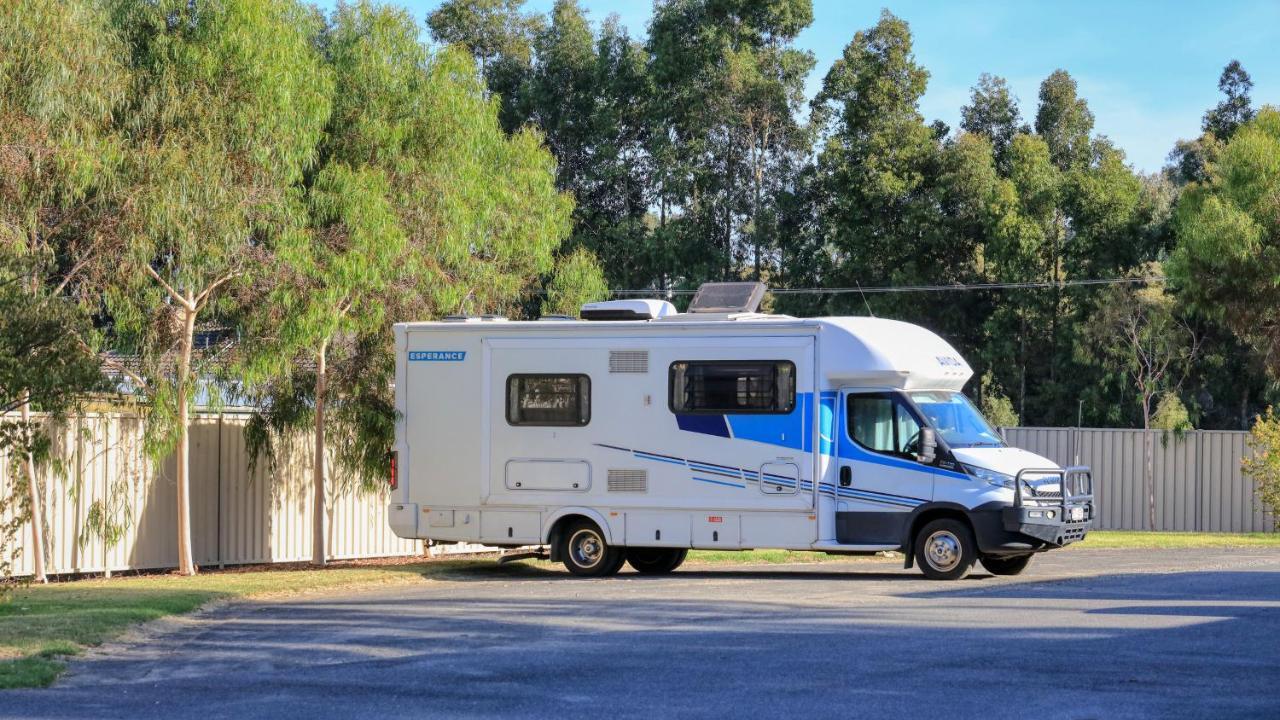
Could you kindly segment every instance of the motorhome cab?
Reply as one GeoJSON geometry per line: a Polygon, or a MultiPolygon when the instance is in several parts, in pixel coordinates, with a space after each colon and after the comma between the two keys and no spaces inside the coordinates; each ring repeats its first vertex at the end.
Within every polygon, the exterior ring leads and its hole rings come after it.
{"type": "Polygon", "coordinates": [[[549,319],[527,322],[472,318],[396,325],[396,438],[389,522],[398,536],[512,547],[543,544],[576,575],[603,576],[617,572],[625,561],[644,573],[670,572],[694,549],[778,548],[852,554],[899,549],[931,579],[960,579],[978,562],[992,574],[1019,574],[1035,553],[1083,539],[1095,513],[1089,469],[1061,468],[1042,457],[1009,447],[960,391],[973,373],[963,358],[940,337],[916,325],[869,317],[797,318],[757,313],[762,284],[705,284],[685,314],[657,300],[612,301],[584,305],[581,320],[549,319]]]}

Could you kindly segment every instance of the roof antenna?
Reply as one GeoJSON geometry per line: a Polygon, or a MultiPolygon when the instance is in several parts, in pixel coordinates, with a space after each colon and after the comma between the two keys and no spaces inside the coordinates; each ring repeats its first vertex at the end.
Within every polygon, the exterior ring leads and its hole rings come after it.
{"type": "Polygon", "coordinates": [[[862,299],[870,317],[874,318],[876,317],[870,306],[865,294],[860,286],[860,282],[855,279],[855,283],[862,299]]]}

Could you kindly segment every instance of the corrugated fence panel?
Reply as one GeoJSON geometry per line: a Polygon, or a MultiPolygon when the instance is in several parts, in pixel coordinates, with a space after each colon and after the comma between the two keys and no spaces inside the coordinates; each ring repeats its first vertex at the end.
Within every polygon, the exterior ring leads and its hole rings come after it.
{"type": "MultiPolygon", "coordinates": [[[[47,467],[40,472],[50,573],[73,573],[173,567],[176,563],[176,489],[173,457],[157,466],[143,452],[143,422],[136,416],[92,413],[55,429],[55,453],[61,473],[47,467]],[[114,544],[102,541],[101,520],[117,530],[114,544]]],[[[1257,501],[1252,481],[1241,472],[1241,460],[1248,451],[1244,432],[1193,431],[1177,437],[1157,431],[1055,428],[1006,428],[1008,441],[1063,465],[1081,463],[1094,469],[1101,529],[1149,529],[1144,483],[1146,449],[1150,444],[1156,501],[1156,530],[1275,531],[1277,521],[1257,501]]],[[[298,561],[310,558],[311,504],[310,439],[297,436],[279,448],[273,472],[265,458],[251,470],[243,433],[246,414],[196,415],[191,424],[192,533],[195,558],[204,565],[298,561]]],[[[329,556],[342,559],[421,554],[421,543],[396,538],[387,525],[385,493],[349,490],[328,498],[329,556]]],[[[15,548],[17,573],[30,574],[33,560],[23,550],[31,535],[29,526],[22,528],[15,548]]],[[[0,491],[8,495],[17,479],[8,476],[9,464],[0,462],[0,491]]],[[[356,485],[336,476],[330,463],[330,488],[356,485]]]]}
{"type": "Polygon", "coordinates": [[[1242,473],[1241,462],[1248,452],[1246,431],[1192,431],[1179,435],[1159,431],[1057,428],[1008,428],[1003,432],[1010,444],[1042,455],[1060,464],[1074,464],[1078,450],[1079,463],[1090,466],[1094,473],[1099,515],[1099,529],[1151,530],[1148,514],[1148,493],[1144,484],[1147,451],[1151,452],[1156,512],[1154,529],[1174,531],[1269,532],[1276,530],[1276,518],[1259,503],[1253,482],[1242,473]]]}
{"type": "MultiPolygon", "coordinates": [[[[144,454],[142,419],[121,414],[91,414],[55,428],[54,456],[61,462],[40,472],[46,529],[47,572],[54,574],[165,568],[177,565],[175,544],[177,509],[174,457],[169,457],[158,467],[144,454]],[[114,528],[115,543],[105,543],[97,518],[114,528]]],[[[197,563],[204,566],[308,560],[311,555],[311,465],[308,439],[296,438],[281,448],[273,474],[264,458],[251,472],[243,435],[247,414],[204,414],[193,417],[191,425],[191,508],[193,552],[197,563]]],[[[387,524],[385,492],[350,492],[330,496],[330,556],[336,559],[419,555],[424,551],[420,542],[396,538],[387,524]]],[[[30,540],[30,526],[21,528],[14,547],[16,574],[31,574],[32,558],[24,551],[30,540]]],[[[7,458],[0,456],[0,493],[10,494],[17,478],[10,478],[7,458]]]]}

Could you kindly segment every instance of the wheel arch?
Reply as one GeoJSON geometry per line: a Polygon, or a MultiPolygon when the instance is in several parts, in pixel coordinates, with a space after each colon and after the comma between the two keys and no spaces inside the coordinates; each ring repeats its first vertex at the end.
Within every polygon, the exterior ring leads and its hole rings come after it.
{"type": "Polygon", "coordinates": [[[971,533],[975,532],[974,524],[969,514],[969,509],[962,505],[951,502],[929,502],[915,508],[906,524],[906,531],[902,541],[904,557],[904,568],[910,568],[914,566],[914,544],[916,536],[927,523],[940,519],[955,519],[965,524],[969,529],[971,533]]]}
{"type": "Polygon", "coordinates": [[[551,545],[552,560],[560,560],[556,555],[560,549],[559,536],[568,525],[577,519],[585,519],[594,523],[603,533],[605,541],[610,545],[618,545],[609,522],[600,511],[584,507],[568,507],[558,509],[549,515],[544,523],[542,534],[542,543],[551,545]]]}

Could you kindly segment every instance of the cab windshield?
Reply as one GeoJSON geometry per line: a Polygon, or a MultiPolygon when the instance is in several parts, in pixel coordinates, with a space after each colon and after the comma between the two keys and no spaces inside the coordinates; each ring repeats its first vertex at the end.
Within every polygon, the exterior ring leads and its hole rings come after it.
{"type": "Polygon", "coordinates": [[[1001,438],[963,393],[943,391],[914,391],[907,394],[926,417],[939,436],[952,448],[981,447],[1003,447],[1004,443],[1001,438]]]}

